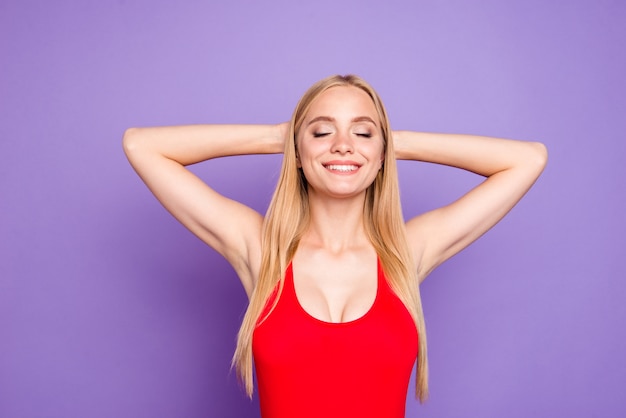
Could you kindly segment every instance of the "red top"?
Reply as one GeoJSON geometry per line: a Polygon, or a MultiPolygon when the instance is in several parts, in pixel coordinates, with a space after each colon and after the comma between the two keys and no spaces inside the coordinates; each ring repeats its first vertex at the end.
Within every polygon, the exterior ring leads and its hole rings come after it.
{"type": "Polygon", "coordinates": [[[379,263],[377,294],[373,305],[365,315],[353,321],[342,323],[330,323],[314,318],[303,309],[297,299],[293,282],[292,264],[287,267],[283,291],[276,307],[269,317],[256,328],[253,335],[253,348],[262,418],[326,418],[341,417],[404,418],[408,385],[418,349],[417,331],[412,318],[405,306],[389,287],[379,263]]]}

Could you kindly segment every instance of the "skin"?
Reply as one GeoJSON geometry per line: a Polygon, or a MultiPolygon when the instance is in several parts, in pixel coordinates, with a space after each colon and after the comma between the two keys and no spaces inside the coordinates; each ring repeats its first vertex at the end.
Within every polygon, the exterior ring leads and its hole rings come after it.
{"type": "MultiPolygon", "coordinates": [[[[376,254],[364,233],[362,211],[365,192],[380,168],[384,154],[380,123],[374,106],[368,95],[356,87],[333,87],[315,98],[296,139],[298,165],[304,172],[309,183],[311,222],[301,241],[293,260],[294,280],[299,303],[312,316],[327,322],[345,322],[359,318],[372,306],[376,292],[376,254]]],[[[260,269],[262,215],[240,203],[220,195],[186,169],[186,165],[222,156],[282,152],[288,124],[274,125],[202,125],[129,129],[124,136],[125,151],[134,168],[162,204],[183,224],[201,239],[221,254],[233,265],[248,295],[252,292],[260,269]]],[[[436,267],[474,241],[499,221],[525,194],[541,173],[547,161],[546,148],[539,143],[474,136],[395,131],[393,137],[396,158],[442,164],[468,170],[485,177],[485,181],[449,205],[414,217],[405,224],[409,245],[418,266],[418,275],[420,282],[436,267]]]]}
{"type": "Polygon", "coordinates": [[[297,140],[298,159],[309,184],[310,226],[303,236],[293,261],[294,283],[299,301],[305,310],[315,317],[330,322],[346,322],[362,316],[374,302],[377,288],[376,254],[365,234],[362,215],[366,189],[371,185],[381,167],[384,155],[382,135],[376,109],[366,92],[354,87],[334,87],[322,93],[312,104],[297,140]],[[339,167],[352,167],[350,171],[338,170],[339,167]]]}

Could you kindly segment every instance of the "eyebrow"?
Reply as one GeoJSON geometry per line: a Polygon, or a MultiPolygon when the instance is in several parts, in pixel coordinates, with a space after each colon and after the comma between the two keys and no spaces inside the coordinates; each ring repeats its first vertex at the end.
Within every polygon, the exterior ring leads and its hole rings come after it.
{"type": "MultiPolygon", "coordinates": [[[[358,122],[367,122],[371,123],[375,126],[377,127],[378,126],[374,120],[371,117],[367,116],[361,116],[351,119],[352,124],[353,123],[358,122]]],[[[308,126],[316,122],[321,122],[319,121],[328,122],[334,122],[335,120],[336,119],[328,116],[319,116],[315,118],[308,122],[307,126],[308,126]]]]}

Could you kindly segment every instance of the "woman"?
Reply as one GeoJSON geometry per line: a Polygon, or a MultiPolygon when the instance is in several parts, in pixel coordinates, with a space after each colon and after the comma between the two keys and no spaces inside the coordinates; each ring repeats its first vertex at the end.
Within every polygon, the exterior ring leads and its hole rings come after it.
{"type": "Polygon", "coordinates": [[[422,402],[427,396],[426,337],[418,285],[436,267],[471,243],[494,225],[521,199],[542,172],[548,155],[543,144],[464,135],[430,134],[401,131],[391,132],[384,106],[371,86],[357,76],[333,76],[316,83],[303,95],[289,123],[268,126],[234,125],[187,126],[129,129],[124,136],[125,151],[132,165],[162,204],[183,224],[232,263],[251,301],[239,333],[234,362],[250,396],[253,389],[253,356],[256,369],[262,415],[266,418],[320,416],[403,417],[406,393],[412,367],[417,356],[417,396],[422,402]],[[242,204],[220,195],[184,168],[187,165],[224,156],[283,152],[284,156],[280,180],[265,218],[242,204]],[[486,177],[485,181],[450,205],[416,216],[405,223],[400,212],[396,159],[423,161],[458,167],[486,177]]]}

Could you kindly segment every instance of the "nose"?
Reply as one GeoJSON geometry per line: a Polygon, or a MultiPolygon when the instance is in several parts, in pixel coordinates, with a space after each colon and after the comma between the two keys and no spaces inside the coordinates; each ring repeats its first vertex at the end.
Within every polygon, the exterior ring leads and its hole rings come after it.
{"type": "Polygon", "coordinates": [[[354,143],[349,133],[338,132],[335,136],[331,148],[331,152],[336,153],[345,154],[354,152],[354,143]]]}

